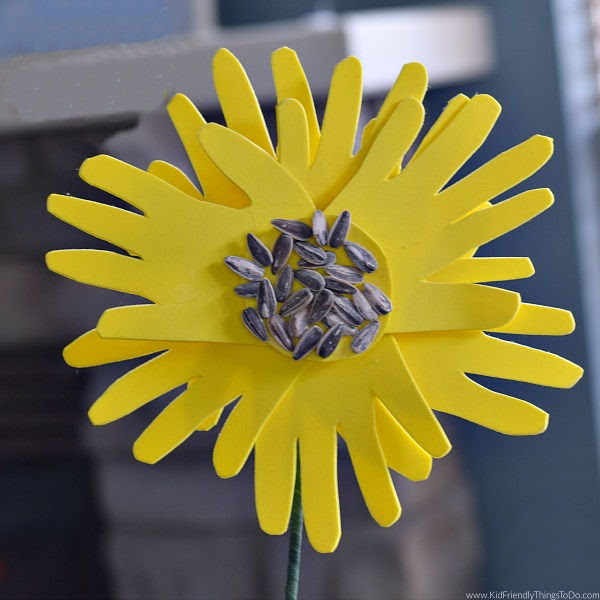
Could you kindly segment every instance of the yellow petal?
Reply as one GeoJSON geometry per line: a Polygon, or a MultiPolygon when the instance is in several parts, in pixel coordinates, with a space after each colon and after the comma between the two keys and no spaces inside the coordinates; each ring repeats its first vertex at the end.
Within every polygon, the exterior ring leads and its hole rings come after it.
{"type": "Polygon", "coordinates": [[[255,443],[260,430],[277,405],[301,375],[307,365],[298,364],[287,356],[274,352],[271,348],[258,347],[250,352],[245,352],[245,367],[249,376],[244,388],[240,391],[243,395],[224,424],[214,448],[213,460],[218,475],[225,478],[235,476],[244,465],[255,443]],[[269,377],[265,377],[265,365],[268,365],[269,377]]]}
{"type": "Polygon", "coordinates": [[[155,285],[155,281],[146,264],[141,260],[102,250],[58,250],[49,252],[46,256],[47,267],[52,271],[81,283],[141,296],[152,300],[158,298],[158,291],[155,285]]]}
{"type": "Polygon", "coordinates": [[[340,427],[340,433],[346,442],[357,480],[369,511],[373,518],[382,526],[386,527],[391,525],[400,517],[401,509],[379,441],[375,433],[374,413],[372,422],[346,423],[340,427]]]}
{"type": "Polygon", "coordinates": [[[91,421],[95,424],[105,424],[124,417],[149,402],[185,383],[195,376],[202,353],[190,348],[189,352],[174,352],[170,350],[133,369],[118,379],[95,401],[88,413],[91,421]]]}
{"type": "Polygon", "coordinates": [[[450,100],[438,118],[425,135],[412,157],[411,161],[416,159],[449,124],[469,102],[469,98],[463,94],[459,94],[450,100]]]}
{"type": "Polygon", "coordinates": [[[168,349],[170,345],[164,342],[129,340],[121,340],[105,339],[99,336],[95,329],[85,333],[66,346],[62,353],[66,363],[75,368],[82,368],[112,363],[139,357],[168,349]]]}
{"type": "Polygon", "coordinates": [[[514,319],[501,327],[491,330],[500,333],[507,333],[533,335],[566,335],[572,333],[575,328],[575,322],[572,313],[566,310],[552,307],[523,303],[520,308],[514,319]]]}
{"type": "Polygon", "coordinates": [[[502,289],[488,286],[468,284],[454,284],[421,282],[415,290],[407,289],[403,293],[393,297],[394,309],[388,317],[387,332],[395,332],[491,329],[502,326],[514,318],[520,306],[520,297],[517,293],[502,289]]]}
{"type": "Polygon", "coordinates": [[[300,453],[302,501],[306,531],[311,544],[318,552],[333,552],[337,547],[341,534],[340,512],[338,497],[337,466],[337,432],[335,426],[315,417],[309,427],[305,427],[300,442],[300,453]]]}
{"type": "Polygon", "coordinates": [[[285,46],[273,52],[271,63],[278,104],[288,98],[295,99],[303,106],[308,125],[311,163],[314,158],[319,143],[320,133],[312,94],[302,66],[295,51],[285,46]]]}
{"type": "Polygon", "coordinates": [[[553,154],[553,144],[552,139],[541,135],[536,135],[516,146],[500,154],[439,194],[438,199],[444,214],[443,219],[450,222],[460,218],[469,213],[485,202],[494,198],[529,177],[544,165],[553,154]]]}
{"type": "Polygon", "coordinates": [[[423,269],[431,270],[428,274],[437,271],[441,267],[459,258],[471,248],[479,246],[489,242],[524,224],[551,206],[554,200],[551,191],[547,189],[538,189],[527,191],[490,207],[476,212],[446,228],[440,239],[440,251],[428,261],[423,261],[423,269]]]}
{"type": "Polygon", "coordinates": [[[229,50],[223,48],[215,53],[213,60],[213,75],[215,87],[226,122],[228,127],[252,141],[269,154],[274,155],[271,142],[261,109],[251,84],[242,65],[238,60],[229,50]]]}
{"type": "Polygon", "coordinates": [[[155,160],[150,163],[147,169],[148,172],[160,178],[169,183],[181,191],[200,200],[204,199],[203,195],[183,171],[171,164],[161,160],[155,160]]]}
{"type": "Polygon", "coordinates": [[[176,398],[157,416],[137,439],[133,447],[133,453],[137,460],[153,465],[180,445],[208,418],[212,417],[235,398],[231,382],[217,371],[203,377],[194,379],[188,386],[186,390],[176,398]]]}
{"type": "Polygon", "coordinates": [[[226,178],[209,158],[199,142],[198,134],[206,122],[192,102],[184,94],[176,94],[167,105],[168,112],[203,190],[205,199],[211,202],[218,202],[236,208],[244,207],[249,205],[249,200],[246,194],[226,178]]]}
{"type": "Polygon", "coordinates": [[[308,125],[303,107],[297,100],[287,99],[278,104],[276,111],[278,136],[278,158],[281,163],[292,175],[298,179],[306,178],[309,166],[310,155],[308,125]]]}
{"type": "Polygon", "coordinates": [[[376,419],[378,435],[386,462],[391,468],[409,479],[416,481],[427,479],[431,471],[432,463],[432,457],[415,442],[381,402],[376,401],[376,419]]]}
{"type": "Polygon", "coordinates": [[[122,248],[134,255],[139,255],[143,245],[144,229],[147,223],[143,216],[135,213],[104,204],[74,197],[53,194],[48,197],[47,209],[51,214],[89,234],[122,248]]]}
{"type": "Polygon", "coordinates": [[[494,258],[483,257],[479,258],[460,258],[436,273],[428,277],[428,281],[439,282],[468,283],[477,283],[510,280],[525,278],[532,276],[535,271],[531,259],[524,257],[504,257],[494,258]]]}
{"type": "Polygon", "coordinates": [[[490,96],[484,94],[473,97],[464,107],[432,141],[405,169],[404,176],[411,184],[425,186],[434,192],[439,191],[483,143],[491,130],[500,113],[500,105],[490,96]]]}
{"type": "Polygon", "coordinates": [[[261,529],[268,534],[275,535],[283,534],[287,530],[289,521],[293,498],[296,473],[296,464],[297,442],[294,429],[287,426],[281,428],[281,421],[278,417],[279,406],[262,429],[256,441],[254,458],[255,464],[255,491],[256,509],[261,529]]]}

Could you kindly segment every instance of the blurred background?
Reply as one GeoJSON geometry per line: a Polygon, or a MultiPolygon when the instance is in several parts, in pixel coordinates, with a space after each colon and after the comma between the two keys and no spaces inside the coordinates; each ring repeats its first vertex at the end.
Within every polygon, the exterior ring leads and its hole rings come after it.
{"type": "Polygon", "coordinates": [[[51,249],[99,244],[45,213],[45,199],[51,191],[110,201],[77,179],[77,168],[84,158],[105,151],[143,168],[160,158],[190,169],[164,111],[165,101],[177,90],[192,96],[208,120],[221,120],[209,70],[212,55],[221,45],[230,48],[245,64],[272,127],[274,93],[269,66],[269,52],[285,44],[298,50],[321,112],[334,63],[351,53],[362,59],[365,75],[364,124],[373,116],[403,63],[416,60],[426,63],[432,84],[425,103],[430,124],[454,94],[492,93],[503,106],[503,114],[486,144],[467,165],[469,170],[537,132],[554,137],[556,151],[551,163],[527,182],[526,187],[552,187],[557,204],[540,218],[485,248],[485,254],[532,256],[537,276],[513,285],[527,300],[572,309],[579,327],[566,338],[529,338],[523,342],[557,352],[585,366],[588,375],[573,389],[564,391],[495,380],[494,389],[526,398],[552,414],[546,435],[511,439],[450,417],[443,418],[456,450],[435,464],[429,481],[418,483],[396,480],[404,515],[393,528],[381,529],[368,516],[343,450],[339,470],[344,535],[335,555],[318,555],[305,543],[299,597],[308,600],[454,600],[474,591],[600,592],[600,508],[598,464],[600,332],[599,99],[600,2],[593,0],[484,0],[469,3],[384,0],[0,0],[0,599],[281,599],[288,541],[260,533],[254,512],[251,463],[234,480],[220,480],[212,470],[210,452],[215,433],[199,433],[156,467],[136,463],[130,449],[134,438],[169,399],[165,398],[109,427],[93,428],[86,418],[87,407],[128,365],[78,371],[63,365],[61,347],[95,324],[101,310],[128,298],[77,285],[46,271],[42,256],[51,249]]]}

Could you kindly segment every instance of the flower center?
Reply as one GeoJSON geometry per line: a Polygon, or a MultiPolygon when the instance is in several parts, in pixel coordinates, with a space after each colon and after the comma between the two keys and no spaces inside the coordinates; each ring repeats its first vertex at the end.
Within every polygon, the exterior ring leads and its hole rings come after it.
{"type": "Polygon", "coordinates": [[[248,299],[248,305],[242,314],[242,321],[253,335],[298,360],[306,358],[316,360],[349,358],[367,351],[384,332],[386,316],[391,312],[389,269],[385,255],[375,242],[351,222],[350,211],[345,211],[329,224],[322,211],[316,211],[312,220],[312,227],[301,221],[274,219],[272,230],[259,238],[250,232],[246,237],[250,258],[228,256],[225,260],[226,265],[246,280],[235,288],[235,293],[248,299]]]}

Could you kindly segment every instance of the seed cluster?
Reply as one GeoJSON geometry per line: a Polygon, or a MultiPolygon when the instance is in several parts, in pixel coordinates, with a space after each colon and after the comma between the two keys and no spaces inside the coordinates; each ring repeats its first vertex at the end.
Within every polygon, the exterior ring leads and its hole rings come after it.
{"type": "Polygon", "coordinates": [[[247,246],[253,260],[235,256],[227,256],[224,261],[230,269],[248,281],[234,288],[235,293],[245,298],[256,298],[256,308],[248,307],[242,313],[242,320],[251,333],[263,342],[271,337],[297,360],[309,355],[314,349],[322,359],[333,354],[343,335],[352,336],[350,347],[357,354],[368,349],[380,329],[379,316],[389,313],[392,308],[389,298],[376,286],[364,281],[365,274],[373,273],[379,266],[373,254],[359,244],[346,240],[351,224],[351,216],[348,210],[340,214],[329,230],[323,211],[318,210],[313,214],[312,227],[299,221],[274,219],[271,223],[280,233],[271,251],[261,240],[251,233],[247,233],[247,246]],[[336,254],[327,248],[343,247],[352,265],[338,265],[336,254]],[[276,277],[274,286],[264,273],[268,266],[276,277]],[[293,269],[289,262],[293,253],[298,254],[297,268],[293,269]],[[303,287],[293,293],[294,279],[303,287]],[[309,241],[314,237],[316,244],[309,241]]]}

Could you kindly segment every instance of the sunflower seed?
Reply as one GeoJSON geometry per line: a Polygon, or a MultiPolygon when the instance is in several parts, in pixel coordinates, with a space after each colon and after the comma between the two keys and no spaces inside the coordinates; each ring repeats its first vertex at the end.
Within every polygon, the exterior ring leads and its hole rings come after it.
{"type": "Polygon", "coordinates": [[[353,284],[362,282],[364,277],[361,271],[354,267],[332,264],[324,267],[325,271],[331,276],[346,283],[351,283],[353,284]]]}
{"type": "Polygon", "coordinates": [[[365,283],[363,286],[363,292],[368,301],[377,312],[383,315],[388,314],[392,309],[392,304],[390,300],[380,288],[370,283],[365,283]]]}
{"type": "Polygon", "coordinates": [[[321,268],[327,265],[333,264],[337,259],[335,253],[326,250],[325,255],[326,255],[324,260],[320,260],[317,262],[310,261],[305,259],[300,259],[298,262],[298,267],[305,268],[321,268]]]}
{"type": "Polygon", "coordinates": [[[261,282],[258,280],[254,281],[250,281],[246,283],[239,285],[234,288],[234,291],[237,295],[248,298],[255,297],[257,296],[259,286],[261,282]]]}
{"type": "Polygon", "coordinates": [[[264,269],[253,262],[247,259],[235,256],[229,256],[225,258],[225,264],[234,272],[244,278],[250,280],[261,280],[264,276],[264,269]]]}
{"type": "Polygon", "coordinates": [[[299,221],[282,219],[275,219],[270,222],[275,228],[297,240],[308,240],[312,235],[312,231],[311,227],[299,221]]]}
{"type": "Polygon", "coordinates": [[[340,323],[342,324],[346,323],[333,311],[331,311],[323,317],[322,321],[326,326],[329,329],[340,323]]]}
{"type": "Polygon", "coordinates": [[[358,291],[356,287],[352,285],[330,277],[325,277],[325,288],[339,294],[354,294],[358,291]]]}
{"type": "Polygon", "coordinates": [[[318,343],[323,333],[322,329],[316,325],[314,325],[306,330],[299,340],[294,351],[293,356],[294,360],[298,360],[309,354],[315,347],[318,343]]]}
{"type": "Polygon", "coordinates": [[[358,326],[362,324],[364,320],[351,301],[347,298],[343,296],[335,296],[333,308],[336,313],[347,323],[353,326],[358,326]]]}
{"type": "Polygon", "coordinates": [[[313,298],[312,292],[306,288],[302,288],[290,296],[282,305],[279,312],[284,317],[291,315],[299,311],[310,303],[313,298]]]}
{"type": "Polygon", "coordinates": [[[252,233],[247,233],[247,245],[250,253],[257,263],[265,267],[269,266],[272,262],[273,258],[271,252],[261,240],[252,233]]]}
{"type": "Polygon", "coordinates": [[[282,234],[277,239],[273,248],[273,259],[271,269],[273,274],[277,274],[281,268],[285,265],[291,254],[293,246],[293,239],[290,235],[282,234]]]}
{"type": "Polygon", "coordinates": [[[296,241],[294,244],[294,249],[300,257],[314,264],[325,264],[327,261],[327,254],[323,249],[309,242],[296,241]]]}
{"type": "Polygon", "coordinates": [[[351,222],[351,217],[350,212],[346,210],[339,215],[331,228],[328,238],[328,243],[330,247],[335,248],[341,247],[345,240],[349,230],[351,222]]]}
{"type": "Polygon", "coordinates": [[[319,245],[323,246],[327,245],[328,239],[328,227],[326,219],[324,214],[321,210],[317,210],[314,214],[312,220],[312,227],[314,236],[316,240],[319,245]]]}
{"type": "Polygon", "coordinates": [[[302,259],[300,259],[297,264],[298,267],[301,268],[316,269],[321,268],[325,266],[326,262],[322,262],[316,263],[312,262],[302,259]]]}
{"type": "Polygon", "coordinates": [[[373,273],[378,267],[378,263],[374,255],[359,244],[352,242],[345,242],[344,245],[345,252],[355,266],[366,273],[373,273]]]}
{"type": "Polygon", "coordinates": [[[355,334],[350,346],[353,352],[357,353],[361,353],[368,349],[379,331],[380,327],[379,321],[371,321],[355,334]]]}
{"type": "Polygon", "coordinates": [[[317,346],[317,354],[322,358],[327,358],[335,351],[343,334],[344,325],[340,323],[333,327],[321,337],[317,346]]]}
{"type": "Polygon", "coordinates": [[[263,279],[260,284],[257,295],[257,306],[259,314],[264,318],[270,317],[274,314],[277,307],[277,302],[272,284],[269,279],[263,279]]]}
{"type": "Polygon", "coordinates": [[[276,342],[288,351],[293,351],[294,345],[292,340],[289,334],[287,325],[285,319],[278,314],[274,314],[268,319],[267,324],[269,331],[276,342]]]}
{"type": "Polygon", "coordinates": [[[337,314],[333,311],[331,311],[323,318],[323,322],[329,330],[336,325],[341,324],[343,325],[343,335],[348,335],[353,336],[357,332],[357,328],[349,325],[337,314]]]}
{"type": "Polygon", "coordinates": [[[278,302],[284,302],[289,296],[292,288],[294,276],[293,270],[290,265],[286,265],[279,273],[274,289],[276,298],[278,302]]]}
{"type": "Polygon", "coordinates": [[[352,299],[359,313],[363,316],[365,320],[373,321],[378,319],[378,314],[373,308],[365,296],[361,291],[357,291],[353,296],[352,299]]]}
{"type": "Polygon", "coordinates": [[[294,271],[295,278],[301,283],[311,290],[319,292],[323,289],[325,285],[325,281],[323,276],[316,271],[308,269],[302,269],[294,271]]]}
{"type": "Polygon", "coordinates": [[[242,313],[242,319],[244,324],[252,334],[262,341],[267,341],[268,337],[266,328],[262,320],[257,312],[254,308],[248,307],[242,313]]]}
{"type": "Polygon", "coordinates": [[[309,323],[312,324],[316,323],[322,320],[332,308],[334,301],[334,294],[328,290],[321,290],[315,297],[309,311],[308,318],[309,323]]]}
{"type": "Polygon", "coordinates": [[[305,332],[308,327],[308,310],[301,310],[289,316],[288,327],[289,332],[292,337],[297,338],[301,336],[305,332]]]}

